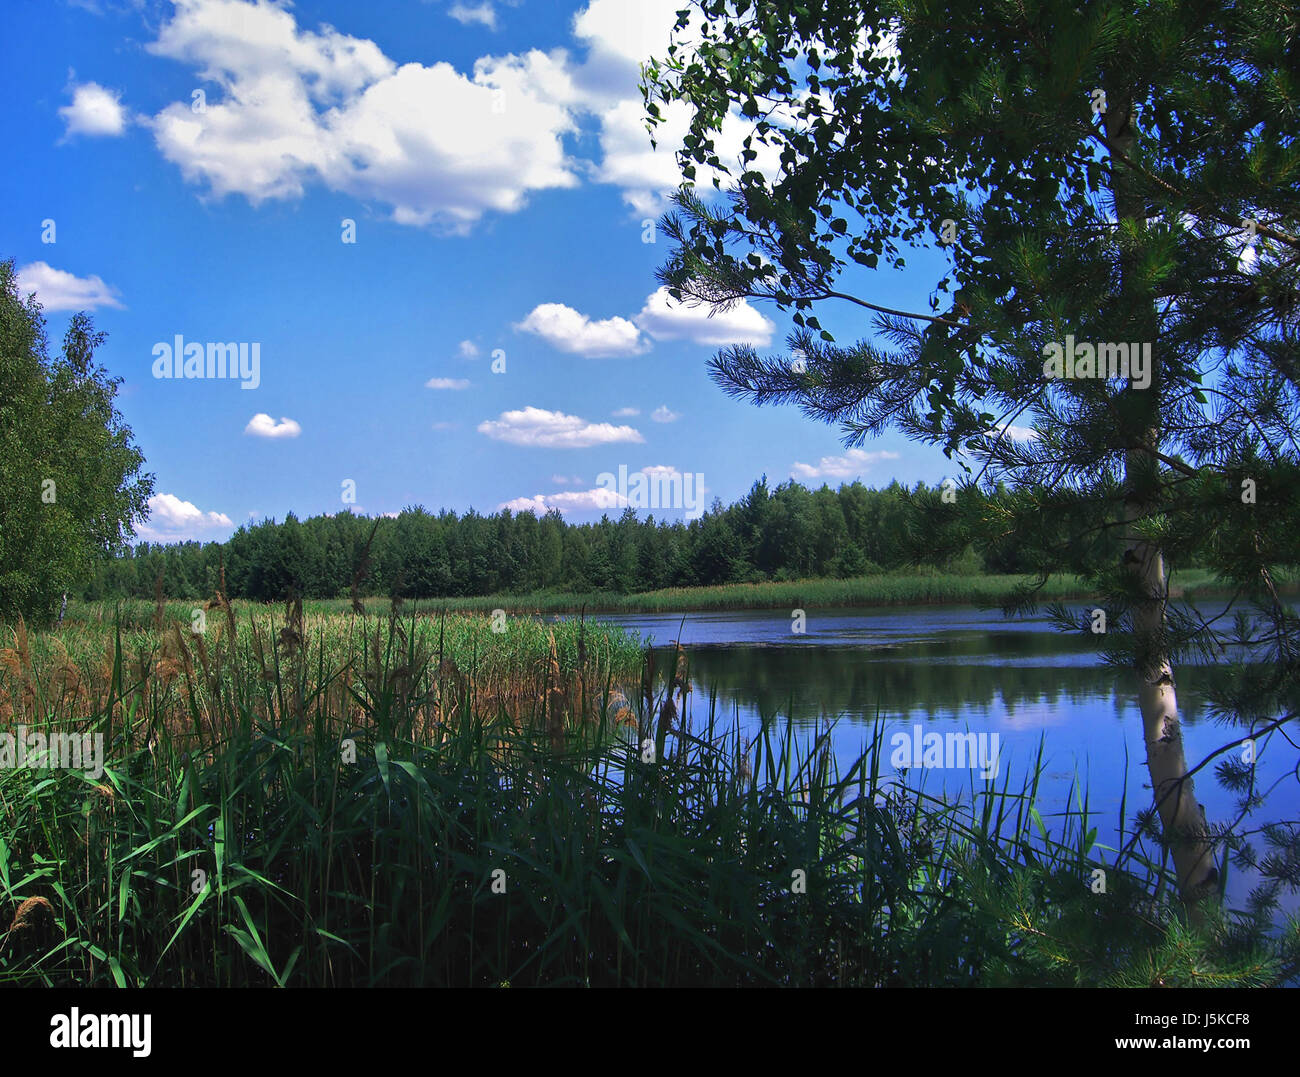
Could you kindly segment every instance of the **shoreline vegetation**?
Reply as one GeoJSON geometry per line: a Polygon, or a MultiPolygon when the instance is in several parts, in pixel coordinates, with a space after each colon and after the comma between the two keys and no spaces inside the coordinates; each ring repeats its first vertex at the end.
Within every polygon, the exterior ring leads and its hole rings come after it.
{"type": "Polygon", "coordinates": [[[1100,847],[1085,792],[1050,805],[1037,794],[1043,762],[949,803],[904,785],[888,770],[879,728],[867,752],[841,772],[825,735],[803,735],[776,712],[748,739],[690,696],[689,654],[646,651],[615,625],[516,618],[498,633],[489,614],[337,614],[218,601],[195,626],[180,603],[160,604],[150,627],[89,620],[31,634],[21,620],[0,631],[0,719],[33,732],[75,730],[103,737],[105,768],[97,781],[72,768],[0,767],[0,984],[22,986],[717,986],[1276,985],[1300,971],[1300,938],[1241,913],[1191,926],[1162,865],[1159,844],[1137,832],[1123,851],[1100,847]]]}
{"type": "MultiPolygon", "coordinates": [[[[1008,574],[958,574],[920,569],[844,579],[811,579],[696,587],[677,587],[631,594],[603,591],[575,592],[542,592],[406,600],[401,606],[427,616],[440,612],[490,612],[500,608],[510,615],[641,614],[802,608],[807,609],[966,605],[999,606],[1032,577],[1008,574]]],[[[123,611],[124,623],[149,623],[156,603],[139,599],[70,602],[64,621],[112,621],[116,609],[123,611]]],[[[1170,597],[1193,599],[1228,593],[1209,571],[1194,569],[1173,575],[1170,597]]],[[[1087,599],[1095,593],[1085,579],[1071,574],[1051,577],[1037,595],[1041,603],[1087,599]]],[[[304,600],[304,609],[321,614],[346,614],[353,608],[350,598],[304,600]]],[[[386,613],[392,605],[389,598],[370,597],[360,600],[370,615],[386,613]]],[[[187,600],[166,600],[169,609],[189,611],[201,605],[187,600]]],[[[237,601],[236,606],[267,609],[277,604],[237,601]]],[[[1283,593],[1296,594],[1300,590],[1293,582],[1282,586],[1283,593]]]]}

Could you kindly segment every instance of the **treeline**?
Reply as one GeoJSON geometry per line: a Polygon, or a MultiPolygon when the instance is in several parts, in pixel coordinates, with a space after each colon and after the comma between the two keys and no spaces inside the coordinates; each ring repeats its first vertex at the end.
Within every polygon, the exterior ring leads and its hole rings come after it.
{"type": "Polygon", "coordinates": [[[99,564],[83,595],[88,600],[153,597],[159,580],[168,598],[206,598],[216,591],[223,562],[228,596],[269,602],[294,592],[306,598],[335,598],[352,593],[419,598],[555,591],[632,593],[670,587],[871,575],[918,563],[966,573],[1027,571],[1011,541],[969,546],[955,557],[935,559],[932,531],[926,526],[921,505],[937,496],[938,488],[890,486],[876,490],[857,483],[811,491],[791,480],[770,490],[765,476],[737,503],[724,507],[719,500],[699,520],[670,523],[624,510],[619,519],[572,525],[554,511],[539,519],[531,513],[430,513],[419,506],[376,520],[345,513],[242,526],[226,543],[141,544],[119,551],[99,564]]]}

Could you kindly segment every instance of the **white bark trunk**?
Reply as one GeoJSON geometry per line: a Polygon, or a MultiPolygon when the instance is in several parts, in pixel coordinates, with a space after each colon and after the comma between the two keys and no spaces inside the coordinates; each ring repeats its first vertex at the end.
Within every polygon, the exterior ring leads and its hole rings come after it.
{"type": "Polygon", "coordinates": [[[1124,558],[1139,580],[1146,598],[1133,609],[1133,626],[1140,659],[1138,665],[1138,694],[1152,788],[1163,831],[1170,848],[1183,899],[1193,901],[1206,896],[1218,879],[1204,813],[1195,796],[1193,779],[1186,777],[1187,768],[1169,652],[1163,641],[1167,588],[1162,553],[1142,541],[1131,541],[1124,558]]]}
{"type": "MultiPolygon", "coordinates": [[[[1152,788],[1163,832],[1171,852],[1183,899],[1192,904],[1209,893],[1218,879],[1204,813],[1196,799],[1187,769],[1166,630],[1167,582],[1162,552],[1129,530],[1123,562],[1137,580],[1141,597],[1134,605],[1132,619],[1137,657],[1138,694],[1152,788]]],[[[1151,382],[1146,390],[1129,386],[1128,393],[1142,393],[1147,404],[1144,417],[1132,428],[1121,431],[1125,444],[1126,517],[1129,523],[1159,508],[1151,502],[1159,480],[1157,459],[1152,452],[1160,446],[1162,381],[1157,312],[1138,269],[1121,254],[1123,298],[1139,334],[1132,339],[1152,341],[1151,382]]],[[[1130,167],[1117,158],[1130,157],[1136,140],[1132,110],[1128,101],[1116,100],[1103,116],[1108,140],[1116,155],[1111,159],[1115,178],[1113,191],[1117,218],[1145,225],[1147,211],[1142,193],[1133,188],[1130,167]]]]}

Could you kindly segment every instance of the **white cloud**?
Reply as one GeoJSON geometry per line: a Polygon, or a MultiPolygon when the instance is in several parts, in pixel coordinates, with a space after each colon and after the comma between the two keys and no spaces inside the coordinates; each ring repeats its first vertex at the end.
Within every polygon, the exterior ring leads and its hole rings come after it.
{"type": "Polygon", "coordinates": [[[1008,438],[1015,441],[1030,441],[1039,439],[1039,433],[1031,428],[1008,424],[1003,424],[988,431],[989,436],[996,438],[1000,431],[1008,438]]]}
{"type": "Polygon", "coordinates": [[[440,421],[432,424],[431,429],[438,431],[443,431],[456,429],[460,426],[458,423],[449,421],[440,421]]]}
{"type": "Polygon", "coordinates": [[[65,138],[76,135],[99,136],[119,136],[126,129],[127,113],[120,100],[120,92],[108,89],[94,82],[88,82],[74,87],[72,103],[59,109],[59,114],[65,123],[65,138]]]}
{"type": "Polygon", "coordinates": [[[233,528],[233,521],[223,513],[200,510],[197,506],[170,493],[161,493],[151,496],[148,501],[149,515],[148,522],[137,527],[138,536],[147,541],[175,541],[197,538],[201,533],[220,528],[233,528]]]}
{"type": "Polygon", "coordinates": [[[597,488],[585,491],[566,491],[550,494],[538,494],[531,497],[518,497],[499,505],[498,509],[507,509],[516,513],[530,511],[539,516],[544,515],[553,508],[563,513],[599,510],[621,507],[627,504],[627,499],[613,490],[605,488],[597,488]]]}
{"type": "Polygon", "coordinates": [[[466,379],[447,378],[439,377],[434,377],[425,382],[425,388],[440,390],[462,390],[468,388],[470,382],[466,379]]]}
{"type": "Polygon", "coordinates": [[[845,455],[836,457],[828,456],[822,457],[816,466],[797,462],[792,466],[791,473],[793,477],[803,479],[828,478],[852,478],[870,469],[879,462],[898,459],[899,455],[890,451],[869,452],[859,449],[849,449],[845,455]]]}
{"type": "MultiPolygon", "coordinates": [[[[668,207],[667,195],[678,188],[684,179],[676,156],[690,127],[691,107],[683,101],[660,106],[662,121],[655,129],[656,146],[652,147],[645,123],[645,106],[639,94],[622,99],[602,112],[600,119],[601,160],[593,172],[599,181],[621,187],[624,200],[641,217],[659,217],[668,207]]],[[[758,156],[746,164],[741,159],[745,137],[753,131],[753,122],[732,111],[723,120],[721,130],[712,136],[720,161],[730,169],[732,178],[749,169],[774,178],[780,170],[779,152],[755,138],[751,147],[758,156]]],[[[694,182],[701,193],[707,195],[716,176],[726,188],[728,180],[720,170],[698,165],[694,182]]]]}
{"type": "Polygon", "coordinates": [[[480,351],[476,344],[470,340],[462,340],[458,346],[458,353],[461,358],[468,359],[472,359],[476,358],[480,355],[480,351]]]}
{"type": "Polygon", "coordinates": [[[676,303],[670,297],[666,287],[662,287],[648,297],[642,310],[634,319],[636,326],[657,340],[686,340],[696,344],[712,346],[739,344],[767,346],[775,330],[775,324],[742,299],[725,310],[702,303],[676,303]]]}
{"type": "Polygon", "coordinates": [[[575,98],[563,53],[480,58],[468,76],[447,63],[396,65],[374,42],[345,35],[326,25],[315,32],[301,27],[289,9],[239,0],[176,0],[174,16],[164,23],[149,52],[195,67],[200,78],[216,84],[202,112],[193,112],[189,101],[174,102],[149,120],[159,150],[191,182],[206,184],[214,195],[241,194],[251,202],[299,197],[309,183],[389,206],[395,222],[463,232],[487,211],[517,211],[531,191],[578,184],[560,139],[576,127],[569,106],[575,98]]]}
{"type": "Polygon", "coordinates": [[[635,80],[641,63],[653,55],[665,56],[678,8],[685,6],[678,0],[638,0],[634,4],[623,0],[592,0],[585,9],[574,16],[573,35],[585,41],[592,51],[606,58],[621,60],[635,80]]]}
{"type": "Polygon", "coordinates": [[[610,413],[615,417],[634,417],[640,415],[640,409],[633,407],[621,407],[610,413]]]}
{"type": "Polygon", "coordinates": [[[46,311],[72,310],[91,310],[101,307],[123,308],[116,291],[96,275],[80,278],[71,273],[53,268],[42,260],[19,268],[15,275],[18,292],[24,297],[33,290],[46,311]]]}
{"type": "Polygon", "coordinates": [[[278,423],[269,415],[264,413],[258,413],[250,420],[245,429],[245,434],[266,438],[296,438],[301,432],[301,427],[297,422],[283,416],[278,423]]]}
{"type": "Polygon", "coordinates": [[[497,19],[495,10],[490,2],[483,2],[476,5],[471,5],[457,2],[453,4],[447,13],[450,17],[463,24],[478,23],[489,29],[493,30],[497,29],[497,19]]]}
{"type": "MultiPolygon", "coordinates": [[[[639,90],[640,64],[652,56],[666,60],[678,9],[686,6],[678,0],[594,0],[574,19],[574,35],[589,46],[587,62],[574,69],[574,79],[583,89],[587,108],[599,115],[601,160],[591,169],[596,179],[622,188],[623,198],[640,217],[658,217],[667,207],[667,195],[681,184],[683,177],[675,157],[689,128],[691,109],[684,101],[660,105],[662,122],[655,127],[656,148],[652,148],[645,122],[644,104],[639,90]]],[[[724,118],[721,131],[713,138],[719,158],[730,167],[739,166],[744,137],[753,130],[753,121],[745,120],[734,109],[724,118]]],[[[780,163],[776,152],[756,141],[757,158],[743,167],[775,175],[780,163]]],[[[676,36],[680,59],[686,60],[698,32],[690,29],[676,36]]],[[[712,179],[721,174],[712,168],[698,167],[695,182],[702,192],[711,188],[712,179]]],[[[699,15],[692,14],[696,26],[699,15]]]]}
{"type": "Polygon", "coordinates": [[[645,351],[647,346],[641,339],[636,325],[624,318],[616,317],[595,321],[566,305],[557,303],[545,303],[538,306],[514,328],[538,335],[558,350],[590,358],[637,355],[645,351]]]}
{"type": "Polygon", "coordinates": [[[551,481],[557,485],[581,484],[582,480],[580,476],[568,476],[556,474],[551,476],[551,481]]]}
{"type": "MultiPolygon", "coordinates": [[[[641,311],[631,320],[617,316],[597,321],[564,304],[546,303],[538,305],[513,328],[540,336],[558,350],[590,358],[639,355],[650,349],[648,337],[657,340],[682,340],[705,346],[723,346],[735,344],[768,345],[775,330],[775,324],[742,299],[725,309],[697,302],[676,303],[670,299],[666,286],[647,297],[641,311]]],[[[636,409],[620,409],[615,415],[637,414],[636,409]]]]}
{"type": "Polygon", "coordinates": [[[601,423],[592,423],[575,416],[528,406],[523,409],[503,412],[497,420],[483,421],[477,428],[480,433],[497,440],[520,446],[552,448],[581,448],[595,445],[622,442],[644,442],[642,435],[632,427],[601,423]]]}
{"type": "MultiPolygon", "coordinates": [[[[628,496],[609,486],[603,486],[583,491],[565,491],[516,498],[501,504],[499,508],[508,508],[513,512],[531,511],[540,516],[552,509],[557,509],[562,513],[605,510],[625,507],[632,503],[628,496]]],[[[653,482],[685,478],[677,468],[669,465],[645,466],[630,475],[642,474],[653,482]]],[[[700,483],[696,497],[703,497],[707,489],[700,483]]],[[[552,476],[552,481],[562,484],[563,476],[552,476]]],[[[579,482],[579,478],[575,477],[570,481],[579,482]]]]}
{"type": "Polygon", "coordinates": [[[673,413],[666,405],[662,405],[650,415],[652,421],[659,423],[670,423],[675,421],[680,417],[678,413],[673,413]]]}

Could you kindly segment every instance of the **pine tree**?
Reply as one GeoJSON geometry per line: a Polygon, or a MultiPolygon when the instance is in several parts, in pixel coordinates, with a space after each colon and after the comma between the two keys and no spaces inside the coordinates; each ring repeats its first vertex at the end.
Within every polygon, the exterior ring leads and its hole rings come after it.
{"type": "MultiPolygon", "coordinates": [[[[674,248],[660,275],[674,297],[724,305],[759,298],[794,312],[788,354],[760,357],[752,347],[730,347],[712,359],[713,376],[727,391],[758,404],[795,403],[812,418],[840,425],[849,446],[892,428],[942,449],[965,470],[965,483],[1007,481],[1010,493],[990,499],[931,497],[933,541],[962,549],[977,530],[994,540],[1014,534],[1025,564],[1041,575],[1074,570],[1092,573],[1109,619],[1107,654],[1134,671],[1157,809],[1183,894],[1191,901],[1214,889],[1213,835],[1196,800],[1178,719],[1173,663],[1188,652],[1217,653],[1230,642],[1221,630],[1169,605],[1169,567],[1199,560],[1215,568],[1262,621],[1235,639],[1266,661],[1237,668],[1217,700],[1256,737],[1297,715],[1296,623],[1276,589],[1277,574],[1297,566],[1297,266],[1300,262],[1300,86],[1295,62],[1300,13],[1279,0],[1129,0],[1079,5],[1073,0],[1011,0],[953,5],[914,0],[694,0],[667,55],[646,65],[644,87],[652,130],[675,110],[690,118],[680,158],[688,181],[710,169],[721,195],[684,187],[663,223],[674,248]],[[907,249],[939,252],[947,264],[922,310],[870,298],[874,269],[904,267],[907,249]],[[857,343],[840,343],[818,320],[830,308],[863,311],[873,326],[857,343]],[[751,126],[736,166],[718,152],[723,122],[737,113],[751,126]],[[1090,351],[1076,369],[1056,362],[1077,341],[1090,351]],[[1116,535],[1118,556],[1098,566],[1099,540],[1116,535]],[[1096,377],[1103,354],[1120,377],[1096,377]]],[[[1283,852],[1262,867],[1278,881],[1297,881],[1297,828],[1270,833],[1283,852]]],[[[1251,776],[1226,761],[1227,777],[1250,793],[1251,776]]]]}

